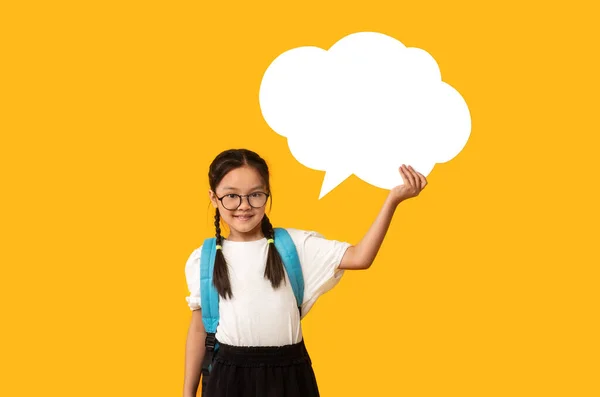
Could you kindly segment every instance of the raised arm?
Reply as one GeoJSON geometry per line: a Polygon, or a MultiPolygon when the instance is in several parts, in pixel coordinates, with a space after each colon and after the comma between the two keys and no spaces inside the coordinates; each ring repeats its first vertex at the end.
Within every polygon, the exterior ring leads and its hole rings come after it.
{"type": "Polygon", "coordinates": [[[369,230],[357,245],[348,248],[339,266],[340,269],[355,270],[361,270],[368,269],[373,262],[380,248],[388,229],[397,206],[403,201],[416,196],[424,189],[427,184],[426,177],[417,172],[410,166],[402,165],[399,170],[404,183],[396,187],[391,190],[378,215],[369,230]]]}

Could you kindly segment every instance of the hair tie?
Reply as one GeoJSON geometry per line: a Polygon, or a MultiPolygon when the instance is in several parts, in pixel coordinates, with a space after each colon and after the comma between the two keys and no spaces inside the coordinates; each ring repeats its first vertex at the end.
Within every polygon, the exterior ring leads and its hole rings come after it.
{"type": "Polygon", "coordinates": [[[274,239],[268,239],[267,242],[270,243],[274,243],[274,239]]]}
{"type": "Polygon", "coordinates": [[[216,249],[218,250],[222,250],[222,246],[220,245],[216,245],[216,249]]]}

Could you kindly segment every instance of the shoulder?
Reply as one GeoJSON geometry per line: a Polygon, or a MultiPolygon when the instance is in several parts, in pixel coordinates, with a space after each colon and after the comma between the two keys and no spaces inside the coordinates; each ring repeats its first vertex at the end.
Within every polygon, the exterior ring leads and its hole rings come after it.
{"type": "Polygon", "coordinates": [[[203,245],[199,247],[194,249],[190,254],[186,262],[186,272],[191,271],[200,263],[200,259],[203,245]]]}
{"type": "Polygon", "coordinates": [[[325,253],[335,251],[346,248],[350,244],[336,240],[328,239],[319,232],[311,230],[304,230],[292,228],[284,228],[288,232],[293,242],[301,256],[305,256],[307,259],[316,255],[325,255],[325,253]]]}
{"type": "MultiPolygon", "coordinates": [[[[193,250],[189,256],[187,261],[188,265],[191,262],[199,262],[203,249],[204,245],[210,246],[211,243],[211,238],[206,238],[200,246],[194,249],[193,250]]],[[[213,236],[212,240],[214,240],[213,236]]]]}
{"type": "Polygon", "coordinates": [[[185,275],[187,280],[188,286],[190,291],[194,291],[198,288],[200,280],[200,261],[202,246],[200,246],[192,251],[187,260],[185,266],[185,275]]]}
{"type": "Polygon", "coordinates": [[[306,230],[291,228],[285,228],[298,248],[308,248],[318,250],[328,248],[335,248],[342,245],[346,247],[350,245],[349,243],[328,238],[319,232],[312,230],[306,230]]]}
{"type": "Polygon", "coordinates": [[[325,237],[316,231],[304,230],[293,228],[282,228],[287,231],[292,239],[297,245],[302,243],[309,239],[314,238],[323,238],[325,237]]]}

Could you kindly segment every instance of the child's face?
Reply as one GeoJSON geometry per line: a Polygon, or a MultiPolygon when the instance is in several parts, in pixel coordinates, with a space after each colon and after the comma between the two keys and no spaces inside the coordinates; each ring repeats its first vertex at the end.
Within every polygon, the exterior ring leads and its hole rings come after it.
{"type": "Polygon", "coordinates": [[[229,227],[231,232],[230,237],[234,237],[257,238],[261,236],[261,224],[265,211],[266,205],[259,208],[254,208],[250,206],[247,197],[243,197],[240,206],[236,209],[231,210],[225,208],[220,200],[218,199],[230,194],[246,195],[259,192],[267,193],[265,184],[257,170],[251,167],[244,166],[228,172],[216,187],[215,192],[209,191],[209,195],[214,208],[218,208],[222,219],[229,227]]]}

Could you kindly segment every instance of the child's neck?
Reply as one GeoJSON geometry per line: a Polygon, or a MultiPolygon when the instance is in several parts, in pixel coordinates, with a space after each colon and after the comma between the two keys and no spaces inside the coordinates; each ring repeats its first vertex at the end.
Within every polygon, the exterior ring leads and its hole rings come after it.
{"type": "Polygon", "coordinates": [[[243,242],[256,241],[265,238],[260,227],[258,230],[252,231],[245,233],[239,233],[235,231],[231,230],[227,238],[228,241],[243,242]]]}

